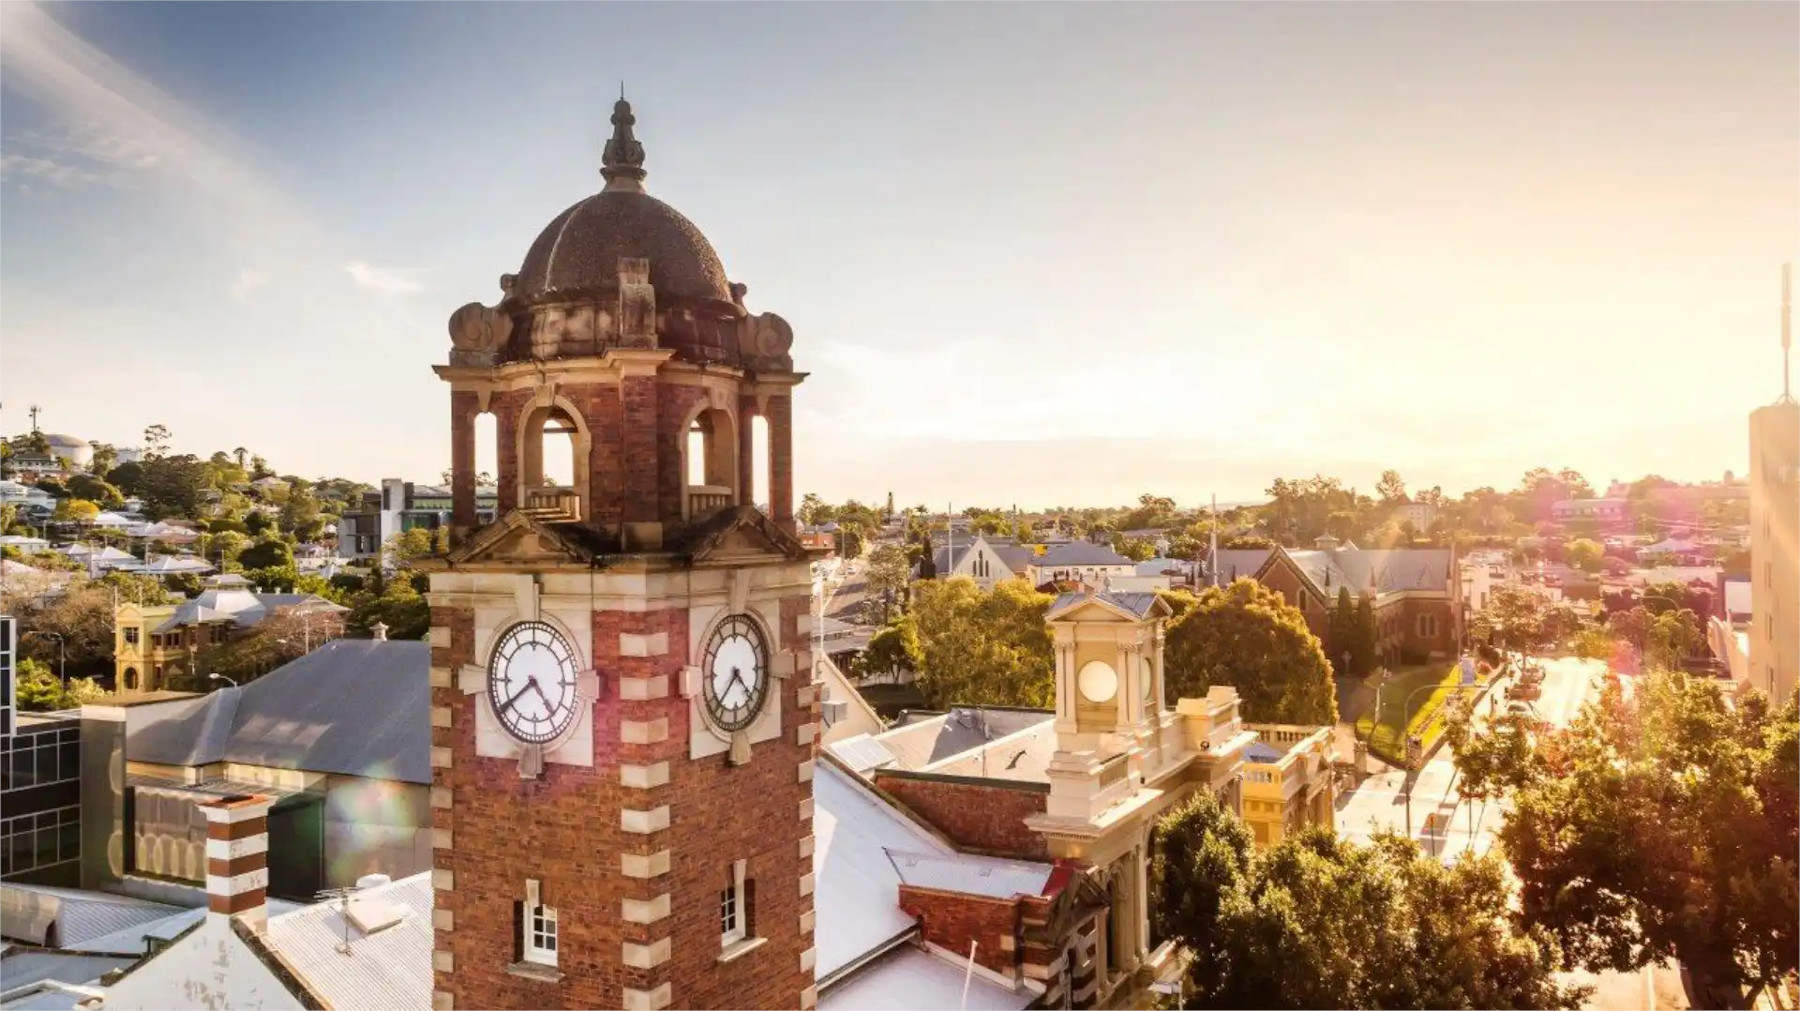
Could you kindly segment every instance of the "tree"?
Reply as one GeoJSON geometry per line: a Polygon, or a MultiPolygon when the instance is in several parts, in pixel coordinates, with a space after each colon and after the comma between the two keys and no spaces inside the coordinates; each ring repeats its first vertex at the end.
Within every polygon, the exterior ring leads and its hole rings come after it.
{"type": "Polygon", "coordinates": [[[68,685],[64,686],[48,664],[29,658],[21,660],[16,671],[16,700],[20,711],[43,712],[77,708],[84,704],[102,701],[108,694],[90,678],[71,678],[68,685]]]}
{"type": "Polygon", "coordinates": [[[1598,572],[1605,554],[1604,545],[1591,539],[1579,538],[1569,542],[1565,549],[1564,555],[1567,563],[1588,572],[1598,572]]]}
{"type": "Polygon", "coordinates": [[[956,705],[1000,705],[1047,707],[1054,701],[1053,664],[1050,636],[1044,617],[1053,596],[1037,592],[1022,580],[1007,580],[986,592],[965,576],[943,580],[921,581],[914,585],[912,611],[920,646],[917,687],[936,709],[956,705]]]}
{"type": "Polygon", "coordinates": [[[53,519],[59,522],[70,522],[90,525],[98,516],[101,510],[97,504],[85,499],[67,498],[59,501],[53,514],[53,519]]]}
{"type": "Polygon", "coordinates": [[[861,656],[859,661],[862,671],[868,674],[896,675],[900,670],[917,670],[923,666],[923,654],[916,628],[910,616],[903,616],[899,620],[876,631],[871,638],[867,649],[861,656]]]}
{"type": "Polygon", "coordinates": [[[1399,473],[1392,469],[1383,471],[1376,485],[1376,492],[1384,505],[1394,505],[1404,503],[1408,501],[1405,485],[1399,473]]]}
{"type": "Polygon", "coordinates": [[[242,516],[242,524],[244,532],[252,536],[258,537],[279,531],[277,521],[268,513],[260,509],[251,509],[244,512],[242,516]]]}
{"type": "Polygon", "coordinates": [[[889,543],[876,546],[869,554],[864,577],[866,590],[869,595],[882,601],[882,619],[885,624],[893,604],[907,589],[910,566],[905,551],[897,545],[889,543]]]}
{"type": "Polygon", "coordinates": [[[1510,892],[1504,867],[1495,857],[1463,858],[1448,866],[1422,853],[1412,841],[1385,834],[1364,846],[1315,827],[1287,838],[1267,853],[1254,854],[1242,822],[1204,789],[1159,822],[1153,873],[1153,914],[1160,935],[1176,939],[1193,955],[1188,969],[1187,1008],[1431,1007],[1436,1008],[1577,1008],[1588,991],[1557,983],[1557,953],[1521,927],[1509,906],[1510,892]]]}
{"type": "Polygon", "coordinates": [[[91,474],[74,474],[69,477],[66,484],[69,494],[77,498],[89,500],[108,508],[118,508],[124,504],[124,496],[118,488],[91,474]]]}
{"type": "Polygon", "coordinates": [[[279,515],[279,528],[284,533],[293,535],[302,540],[311,541],[318,536],[321,526],[320,521],[321,509],[319,501],[308,482],[297,480],[292,483],[279,515]]]}
{"type": "Polygon", "coordinates": [[[58,663],[57,635],[61,637],[61,655],[69,677],[107,677],[113,672],[113,588],[99,581],[76,581],[60,596],[41,607],[29,602],[14,602],[20,632],[19,653],[47,663],[58,663]],[[48,632],[56,635],[23,635],[26,630],[48,632]]]}
{"type": "Polygon", "coordinates": [[[200,519],[213,472],[208,464],[191,455],[147,457],[142,464],[137,493],[144,501],[145,513],[152,519],[176,518],[200,519]]]}
{"type": "Polygon", "coordinates": [[[294,563],[292,548],[285,542],[279,539],[270,537],[259,540],[242,550],[236,560],[246,569],[260,569],[285,567],[292,568],[294,563]]]}
{"type": "Polygon", "coordinates": [[[1655,671],[1637,682],[1629,697],[1615,678],[1567,731],[1554,732],[1539,746],[1546,757],[1542,769],[1517,789],[1499,839],[1521,883],[1520,900],[1524,922],[1553,936],[1575,960],[1591,970],[1632,971],[1662,959],[1677,958],[1695,982],[1697,1006],[1746,1007],[1764,987],[1796,970],[1800,916],[1797,820],[1800,788],[1800,702],[1790,699],[1774,713],[1758,694],[1732,707],[1712,679],[1655,671]]]}
{"type": "Polygon", "coordinates": [[[1224,588],[1208,587],[1200,593],[1193,608],[1170,623],[1165,636],[1165,675],[1171,698],[1203,697],[1212,685],[1229,685],[1237,688],[1246,720],[1314,725],[1336,723],[1337,709],[1331,666],[1300,612],[1287,604],[1281,595],[1250,579],[1241,578],[1224,588]]]}
{"type": "Polygon", "coordinates": [[[360,636],[368,636],[377,622],[386,624],[389,639],[424,639],[430,629],[430,606],[410,578],[387,579],[379,593],[365,590],[353,596],[346,624],[347,632],[360,636]]]}
{"type": "Polygon", "coordinates": [[[149,460],[160,459],[166,455],[169,447],[170,433],[169,429],[158,422],[145,428],[143,435],[144,441],[144,459],[149,460]]]}

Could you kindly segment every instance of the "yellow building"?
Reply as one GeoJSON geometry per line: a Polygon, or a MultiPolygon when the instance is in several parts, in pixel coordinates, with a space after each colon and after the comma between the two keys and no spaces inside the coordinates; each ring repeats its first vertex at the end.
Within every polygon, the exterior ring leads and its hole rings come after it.
{"type": "Polygon", "coordinates": [[[1280,843],[1286,836],[1313,825],[1334,829],[1334,792],[1330,754],[1332,728],[1273,724],[1246,724],[1259,737],[1246,751],[1242,785],[1242,816],[1259,846],[1271,847],[1280,843]]]}
{"type": "Polygon", "coordinates": [[[176,605],[147,606],[124,601],[115,610],[115,689],[121,693],[143,693],[159,690],[175,664],[184,667],[190,660],[185,638],[186,630],[162,635],[154,630],[175,615],[176,605]]]}
{"type": "Polygon", "coordinates": [[[147,606],[123,601],[115,609],[115,690],[126,695],[148,693],[168,688],[170,677],[190,670],[201,652],[239,637],[271,615],[291,612],[303,621],[304,650],[341,635],[344,608],[313,594],[256,592],[246,588],[240,576],[214,577],[199,597],[172,605],[147,606]]]}

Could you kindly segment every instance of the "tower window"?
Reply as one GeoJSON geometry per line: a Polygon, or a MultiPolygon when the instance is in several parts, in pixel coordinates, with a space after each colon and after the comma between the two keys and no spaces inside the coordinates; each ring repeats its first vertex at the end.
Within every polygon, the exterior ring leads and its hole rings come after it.
{"type": "Polygon", "coordinates": [[[524,910],[523,922],[522,957],[526,962],[553,967],[557,965],[558,953],[557,913],[554,908],[543,904],[529,905],[524,910]]]}
{"type": "Polygon", "coordinates": [[[746,879],[747,861],[739,859],[731,865],[727,886],[720,891],[720,922],[722,947],[728,947],[749,938],[749,914],[747,898],[748,884],[746,879]]]}

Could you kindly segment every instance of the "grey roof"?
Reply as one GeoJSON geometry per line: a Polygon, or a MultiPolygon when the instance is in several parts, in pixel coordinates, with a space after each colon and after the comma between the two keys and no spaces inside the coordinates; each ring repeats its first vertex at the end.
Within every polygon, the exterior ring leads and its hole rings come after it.
{"type": "MultiPolygon", "coordinates": [[[[5,981],[0,987],[9,992],[19,991],[38,983],[50,981],[77,986],[93,983],[107,972],[132,965],[134,958],[37,949],[9,948],[0,960],[0,977],[5,981]]],[[[8,1000],[4,1007],[9,1011],[17,1009],[58,1006],[50,1003],[32,1003],[19,1000],[8,1000]]],[[[73,1002],[60,1005],[73,1008],[73,1002]]]]}
{"type": "Polygon", "coordinates": [[[129,728],[128,755],[132,761],[191,766],[220,761],[429,784],[430,646],[424,641],[345,640],[331,642],[238,689],[226,688],[201,698],[137,708],[164,710],[129,728]]]}
{"type": "Polygon", "coordinates": [[[1046,615],[1055,615],[1068,607],[1091,600],[1107,603],[1143,619],[1157,603],[1157,594],[1153,592],[1073,591],[1059,594],[1047,610],[1046,615]]]}
{"type": "Polygon", "coordinates": [[[57,927],[57,946],[82,950],[88,941],[152,922],[182,911],[182,907],[143,899],[94,891],[8,882],[0,887],[8,914],[8,933],[16,936],[26,931],[14,928],[13,915],[22,915],[27,920],[39,923],[54,922],[57,927]]]}
{"type": "Polygon", "coordinates": [[[1445,590],[1450,579],[1451,551],[1447,549],[1382,549],[1368,550],[1350,547],[1327,550],[1296,550],[1286,552],[1318,590],[1329,598],[1335,598],[1340,586],[1348,586],[1352,593],[1371,587],[1382,593],[1412,590],[1445,590]]]}
{"type": "Polygon", "coordinates": [[[307,610],[337,612],[348,610],[314,594],[276,593],[260,593],[242,589],[211,587],[179,606],[172,615],[153,630],[160,633],[202,622],[230,620],[238,627],[254,626],[277,609],[305,604],[307,610]]]}
{"type": "Polygon", "coordinates": [[[990,546],[1012,572],[1023,575],[1027,566],[1035,562],[1036,558],[1035,552],[1029,547],[1011,542],[997,543],[990,541],[990,546]]]}
{"type": "Polygon", "coordinates": [[[1052,712],[1044,710],[979,707],[956,707],[948,713],[938,714],[884,732],[874,738],[895,757],[900,768],[915,770],[1055,718],[1052,712]]]}
{"type": "Polygon", "coordinates": [[[1251,743],[1246,750],[1245,757],[1246,761],[1258,763],[1272,763],[1277,762],[1283,757],[1283,751],[1259,739],[1251,743]]]}
{"type": "MultiPolygon", "coordinates": [[[[1217,551],[1216,564],[1219,585],[1223,586],[1238,578],[1253,578],[1268,559],[1271,549],[1265,548],[1256,549],[1233,549],[1217,551]]],[[[1212,573],[1210,569],[1206,572],[1209,583],[1212,573]]]]}
{"type": "Polygon", "coordinates": [[[1040,568],[1051,568],[1064,566],[1107,565],[1129,566],[1135,563],[1114,551],[1110,547],[1083,541],[1073,541],[1064,544],[1048,546],[1046,552],[1031,563],[1040,568]]]}

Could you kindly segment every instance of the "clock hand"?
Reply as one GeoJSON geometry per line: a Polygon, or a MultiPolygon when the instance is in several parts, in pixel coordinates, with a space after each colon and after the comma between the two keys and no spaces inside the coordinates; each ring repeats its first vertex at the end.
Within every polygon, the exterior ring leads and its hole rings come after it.
{"type": "Polygon", "coordinates": [[[529,687],[536,690],[543,701],[546,707],[547,712],[555,712],[556,706],[549,699],[534,677],[529,681],[529,687]]]}
{"type": "Polygon", "coordinates": [[[731,681],[743,689],[746,703],[750,695],[749,688],[742,678],[739,669],[734,667],[732,670],[731,681]]]}
{"type": "Polygon", "coordinates": [[[503,715],[532,687],[533,682],[528,680],[527,685],[502,704],[498,710],[498,714],[503,715]]]}

